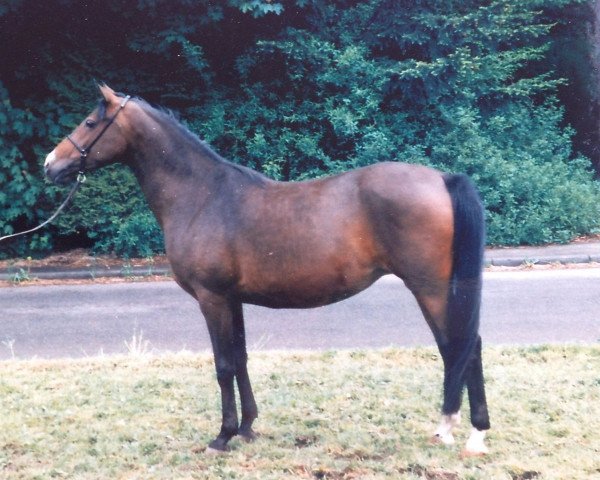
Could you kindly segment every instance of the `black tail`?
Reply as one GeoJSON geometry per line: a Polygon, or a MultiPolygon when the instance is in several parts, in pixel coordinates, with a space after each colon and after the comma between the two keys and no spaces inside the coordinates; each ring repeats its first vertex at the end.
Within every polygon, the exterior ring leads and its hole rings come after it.
{"type": "Polygon", "coordinates": [[[479,322],[482,282],[482,273],[485,238],[485,222],[483,206],[479,194],[468,177],[461,175],[444,175],[446,187],[451,197],[454,215],[453,260],[453,270],[447,308],[447,327],[448,341],[440,345],[440,350],[444,359],[446,370],[444,386],[444,413],[455,413],[460,407],[466,372],[473,354],[479,341],[479,322]]]}

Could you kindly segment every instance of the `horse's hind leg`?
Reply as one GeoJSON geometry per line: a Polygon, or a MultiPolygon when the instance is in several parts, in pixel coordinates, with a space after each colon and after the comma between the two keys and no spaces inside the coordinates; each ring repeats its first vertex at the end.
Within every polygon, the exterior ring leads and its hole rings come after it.
{"type": "Polygon", "coordinates": [[[470,409],[470,417],[473,428],[470,436],[463,451],[463,455],[479,455],[486,454],[488,450],[484,443],[485,433],[490,427],[484,385],[481,352],[481,338],[477,336],[474,346],[468,345],[472,342],[466,338],[449,338],[437,342],[444,362],[444,401],[442,409],[442,420],[435,434],[434,439],[447,444],[454,443],[452,429],[461,422],[460,409],[464,386],[467,387],[470,409]],[[470,355],[465,365],[460,359],[460,355],[470,355]]]}
{"type": "MultiPolygon", "coordinates": [[[[464,324],[466,316],[456,315],[456,311],[449,309],[449,302],[455,301],[448,259],[438,251],[438,258],[432,250],[430,258],[436,261],[411,265],[410,273],[403,275],[406,285],[413,293],[433,333],[443,360],[444,368],[444,381],[442,419],[434,435],[434,441],[449,444],[455,443],[452,431],[460,422],[460,411],[465,384],[468,390],[473,430],[463,453],[470,455],[484,454],[488,451],[484,444],[485,430],[489,429],[489,420],[485,395],[481,355],[481,339],[464,324]]],[[[479,286],[475,284],[472,294],[479,295],[479,286]]]]}
{"type": "Polygon", "coordinates": [[[442,415],[441,421],[435,432],[433,441],[448,444],[454,444],[453,428],[459,424],[461,420],[460,410],[462,397],[462,387],[459,391],[450,389],[449,386],[456,383],[453,378],[453,368],[456,356],[452,353],[462,351],[462,347],[449,338],[446,320],[446,309],[448,293],[448,282],[441,280],[436,282],[430,280],[426,287],[415,285],[405,281],[408,287],[413,293],[434,336],[443,361],[444,369],[444,381],[442,415]]]}

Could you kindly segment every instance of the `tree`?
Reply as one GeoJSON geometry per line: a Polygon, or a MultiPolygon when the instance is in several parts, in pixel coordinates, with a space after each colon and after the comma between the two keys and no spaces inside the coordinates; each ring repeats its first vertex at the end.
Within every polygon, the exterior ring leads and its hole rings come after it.
{"type": "MultiPolygon", "coordinates": [[[[556,72],[558,47],[571,32],[560,20],[560,12],[576,12],[586,4],[578,0],[466,0],[400,0],[338,1],[302,0],[287,3],[265,0],[213,2],[206,0],[149,0],[125,3],[117,0],[102,2],[11,0],[0,7],[3,64],[0,79],[0,210],[0,233],[30,227],[47,217],[62,192],[44,182],[41,164],[46,152],[94,106],[94,79],[176,111],[189,128],[214,145],[223,156],[260,170],[275,179],[296,180],[334,173],[383,160],[416,162],[471,175],[483,193],[487,209],[490,242],[511,244],[562,241],[599,228],[600,191],[587,161],[573,146],[575,131],[564,122],[565,90],[574,77],[561,78],[556,72]]],[[[98,250],[131,255],[149,254],[160,247],[158,228],[150,216],[132,177],[123,168],[97,172],[77,197],[71,212],[42,234],[0,247],[5,255],[83,244],[98,250]]]]}

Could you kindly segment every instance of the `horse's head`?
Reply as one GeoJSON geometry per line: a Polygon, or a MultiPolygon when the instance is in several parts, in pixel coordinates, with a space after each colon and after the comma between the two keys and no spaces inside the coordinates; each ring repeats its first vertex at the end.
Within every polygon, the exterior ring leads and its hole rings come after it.
{"type": "Polygon", "coordinates": [[[58,184],[64,184],[74,180],[77,175],[120,160],[127,150],[127,142],[123,132],[126,122],[126,115],[120,114],[129,99],[116,93],[106,85],[99,87],[102,97],[98,106],[72,133],[60,142],[46,158],[44,166],[46,174],[52,181],[58,184]]]}

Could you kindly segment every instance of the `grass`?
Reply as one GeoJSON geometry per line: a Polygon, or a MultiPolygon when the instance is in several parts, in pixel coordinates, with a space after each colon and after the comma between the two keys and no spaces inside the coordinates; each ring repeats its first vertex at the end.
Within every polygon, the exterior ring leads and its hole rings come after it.
{"type": "Polygon", "coordinates": [[[251,353],[250,368],[261,415],[255,426],[262,436],[250,445],[234,439],[230,454],[215,457],[204,454],[204,448],[218,430],[220,418],[219,398],[212,360],[209,355],[177,354],[157,357],[151,355],[80,360],[0,362],[0,478],[8,480],[65,478],[74,479],[409,479],[446,480],[469,479],[600,479],[600,349],[599,345],[522,348],[490,348],[485,353],[488,394],[494,428],[489,435],[490,456],[478,459],[461,459],[458,454],[470,430],[466,420],[457,433],[460,444],[450,448],[427,443],[438,419],[441,363],[434,349],[399,349],[313,353],[251,353]]]}

